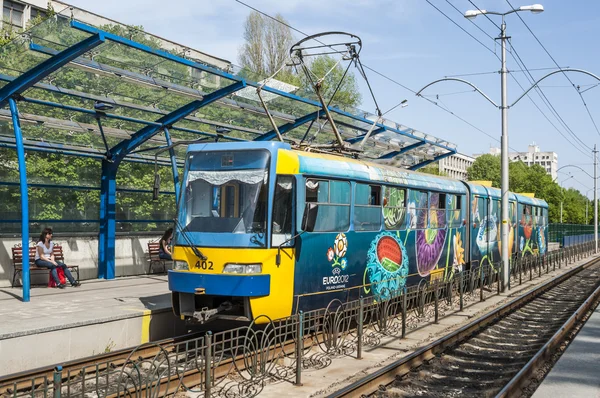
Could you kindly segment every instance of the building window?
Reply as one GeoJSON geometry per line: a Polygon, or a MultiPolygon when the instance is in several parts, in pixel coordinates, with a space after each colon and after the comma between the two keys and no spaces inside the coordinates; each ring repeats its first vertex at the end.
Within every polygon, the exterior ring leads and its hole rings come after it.
{"type": "Polygon", "coordinates": [[[24,5],[8,0],[3,0],[3,21],[13,26],[23,28],[23,17],[24,5]]]}
{"type": "Polygon", "coordinates": [[[32,7],[31,10],[31,19],[37,18],[38,17],[45,18],[47,17],[47,13],[44,11],[32,7]]]}

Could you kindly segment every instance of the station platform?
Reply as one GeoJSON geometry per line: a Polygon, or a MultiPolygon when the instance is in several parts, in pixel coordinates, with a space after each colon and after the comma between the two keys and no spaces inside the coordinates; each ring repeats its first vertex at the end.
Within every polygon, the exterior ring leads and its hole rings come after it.
{"type": "Polygon", "coordinates": [[[0,372],[0,376],[119,349],[132,347],[149,342],[187,333],[185,324],[172,313],[170,293],[166,275],[145,275],[106,280],[85,280],[79,288],[68,287],[64,289],[37,287],[31,289],[31,300],[27,303],[21,301],[21,288],[0,288],[0,372]]]}
{"type": "Polygon", "coordinates": [[[600,397],[600,305],[585,324],[538,388],[532,397],[539,398],[551,397],[555,398],[570,397],[600,397]]]}

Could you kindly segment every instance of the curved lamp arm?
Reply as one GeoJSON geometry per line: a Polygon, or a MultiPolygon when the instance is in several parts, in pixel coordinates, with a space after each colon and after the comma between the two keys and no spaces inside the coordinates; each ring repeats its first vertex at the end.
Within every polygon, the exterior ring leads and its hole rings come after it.
{"type": "MultiPolygon", "coordinates": [[[[557,173],[562,169],[568,167],[573,167],[577,168],[582,171],[586,174],[591,178],[593,179],[595,178],[586,171],[580,167],[575,165],[566,165],[557,169],[557,173]]],[[[557,180],[555,179],[558,179],[558,175],[553,181],[553,182],[557,180]]],[[[572,178],[571,176],[570,178],[572,178]]]]}
{"type": "Polygon", "coordinates": [[[444,81],[457,81],[468,85],[471,87],[485,98],[493,105],[498,108],[500,107],[491,99],[474,85],[471,83],[465,80],[457,78],[444,78],[432,82],[428,84],[419,90],[415,95],[420,96],[421,96],[421,92],[430,86],[439,82],[444,81]]]}
{"type": "Polygon", "coordinates": [[[566,69],[562,69],[555,71],[551,72],[541,78],[536,82],[528,89],[508,107],[512,107],[520,100],[530,91],[540,83],[541,81],[554,74],[564,72],[576,72],[585,74],[590,76],[594,78],[599,81],[600,81],[600,77],[590,72],[584,70],[578,69],[568,68],[564,68],[566,69]]]}

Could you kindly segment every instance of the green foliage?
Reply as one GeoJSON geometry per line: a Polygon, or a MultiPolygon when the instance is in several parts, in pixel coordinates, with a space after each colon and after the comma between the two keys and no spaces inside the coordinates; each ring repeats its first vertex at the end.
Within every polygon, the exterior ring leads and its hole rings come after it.
{"type": "MultiPolygon", "coordinates": [[[[311,76],[313,80],[315,76],[320,78],[326,76],[321,85],[321,92],[325,101],[329,102],[333,105],[343,109],[349,107],[355,107],[359,105],[361,101],[361,95],[358,88],[354,74],[349,73],[344,77],[345,68],[340,65],[336,65],[337,60],[329,56],[325,55],[314,58],[310,64],[311,76]]],[[[309,78],[305,75],[301,75],[301,83],[302,90],[306,95],[314,97],[315,93],[309,78]]]]}
{"type": "MultiPolygon", "coordinates": [[[[288,23],[279,13],[275,17],[277,21],[267,18],[256,12],[252,12],[247,18],[244,27],[244,44],[239,53],[239,59],[242,69],[238,75],[255,81],[259,81],[273,75],[277,72],[276,79],[299,87],[298,95],[316,98],[312,83],[302,72],[296,73],[290,66],[284,65],[289,59],[289,51],[294,42],[293,36],[290,28],[279,22],[288,23]]],[[[326,76],[321,85],[322,93],[325,101],[342,109],[357,107],[362,100],[354,74],[349,70],[338,89],[339,84],[344,75],[345,69],[342,65],[336,65],[337,60],[329,56],[325,55],[305,60],[310,63],[309,67],[313,79],[326,76]],[[338,88],[334,98],[332,97],[336,88],[338,88]],[[327,74],[332,69],[331,73],[327,74]]]]}
{"type": "MultiPolygon", "coordinates": [[[[509,185],[510,191],[518,193],[534,193],[536,198],[544,199],[549,205],[549,219],[551,223],[560,223],[560,215],[561,201],[563,206],[562,220],[564,223],[587,224],[593,220],[593,203],[577,190],[572,188],[566,189],[560,187],[558,183],[552,181],[552,177],[546,173],[545,169],[538,165],[527,166],[524,162],[509,162],[509,185]],[[588,206],[588,217],[585,216],[586,202],[588,206]]],[[[486,154],[477,158],[473,164],[468,170],[468,180],[473,181],[491,181],[494,187],[501,188],[501,160],[499,156],[486,154]]]]}
{"type": "Polygon", "coordinates": [[[446,173],[440,171],[439,168],[438,164],[431,164],[416,170],[419,172],[433,175],[442,176],[447,176],[446,173]]]}
{"type": "MultiPolygon", "coordinates": [[[[30,186],[28,191],[30,219],[47,220],[75,220],[74,224],[60,223],[53,226],[64,231],[97,230],[97,223],[87,227],[77,220],[99,220],[101,161],[93,158],[70,156],[62,154],[27,151],[26,156],[27,179],[29,184],[43,184],[57,187],[42,187],[30,186]]],[[[175,195],[161,194],[158,201],[152,201],[150,191],[153,184],[154,164],[122,162],[117,177],[117,221],[146,220],[171,220],[175,214],[175,195]],[[123,190],[132,188],[135,192],[123,190]]],[[[190,100],[178,96],[166,95],[161,87],[155,89],[82,69],[67,67],[52,75],[52,84],[94,94],[125,98],[130,102],[146,105],[161,100],[161,108],[167,110],[178,108],[190,100]]],[[[89,115],[36,105],[19,101],[20,115],[29,114],[73,121],[83,128],[71,131],[49,127],[44,124],[21,123],[25,139],[83,147],[92,147],[104,151],[104,144],[98,133],[89,130],[96,127],[96,120],[89,115]]],[[[15,76],[33,67],[45,58],[25,49],[29,43],[11,29],[10,25],[5,23],[0,36],[5,39],[0,50],[0,72],[15,76]]],[[[50,47],[61,49],[85,38],[84,34],[68,27],[68,18],[53,18],[53,10],[48,10],[49,17],[44,23],[40,17],[29,22],[29,33],[41,44],[50,43],[50,47]]],[[[125,62],[129,70],[141,72],[150,65],[158,63],[158,58],[115,44],[104,48],[97,61],[119,69],[125,62]]],[[[18,185],[0,185],[0,218],[7,220],[19,220],[21,216],[20,191],[18,185]]],[[[19,171],[15,149],[0,149],[0,182],[19,182],[19,171]]],[[[38,89],[29,89],[26,96],[91,109],[94,102],[38,89]]],[[[129,38],[158,49],[160,42],[144,33],[142,27],[104,26],[103,29],[129,38]]],[[[102,123],[107,133],[108,146],[113,146],[122,141],[123,137],[110,132],[111,127],[134,132],[144,126],[102,118],[102,123]]],[[[177,84],[190,77],[189,67],[173,64],[164,69],[161,79],[177,84]]],[[[158,167],[163,182],[162,190],[173,191],[171,167],[158,167]]],[[[165,227],[161,223],[134,223],[126,224],[128,230],[149,230],[165,227]]],[[[127,116],[150,120],[158,118],[155,113],[129,110],[127,116]]],[[[12,122],[0,122],[0,136],[14,137],[12,122]]],[[[164,145],[165,138],[161,134],[142,147],[164,145]]],[[[17,225],[0,224],[0,232],[16,232],[17,225]]],[[[179,138],[199,137],[186,133],[172,133],[179,138]]]]}

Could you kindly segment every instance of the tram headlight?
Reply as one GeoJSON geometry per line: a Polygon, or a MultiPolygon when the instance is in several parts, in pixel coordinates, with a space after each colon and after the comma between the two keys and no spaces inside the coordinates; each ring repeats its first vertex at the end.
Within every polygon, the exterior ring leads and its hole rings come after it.
{"type": "Polygon", "coordinates": [[[262,272],[262,264],[258,263],[250,264],[238,264],[230,263],[226,264],[223,270],[223,273],[246,274],[256,274],[262,272]]]}
{"type": "Polygon", "coordinates": [[[187,262],[188,261],[184,261],[174,260],[173,263],[173,270],[189,270],[189,266],[187,262]]]}

